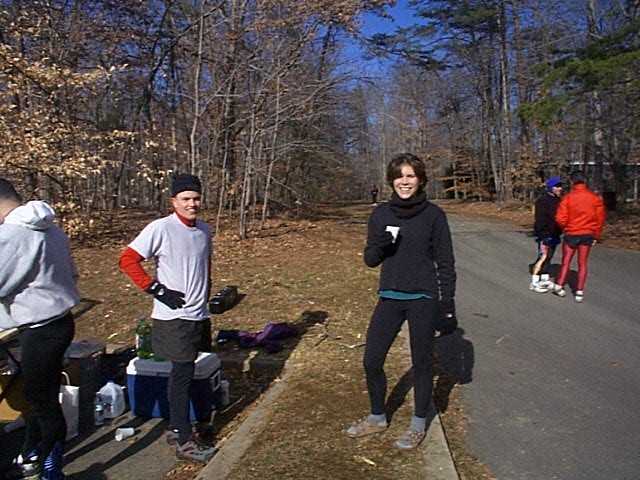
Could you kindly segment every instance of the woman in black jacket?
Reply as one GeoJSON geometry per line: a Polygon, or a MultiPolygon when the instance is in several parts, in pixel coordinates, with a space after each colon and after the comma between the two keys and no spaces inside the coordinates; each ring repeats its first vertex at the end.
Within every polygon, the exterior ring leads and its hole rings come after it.
{"type": "Polygon", "coordinates": [[[424,190],[427,180],[424,163],[417,157],[406,152],[393,158],[387,168],[387,181],[393,190],[391,200],[378,206],[369,218],[367,242],[364,253],[364,261],[370,268],[382,264],[379,288],[379,299],[368,328],[364,358],[364,365],[371,406],[371,414],[348,428],[346,434],[353,438],[383,431],[387,428],[387,418],[384,410],[387,384],[384,369],[385,358],[404,321],[408,320],[415,385],[415,408],[410,427],[395,443],[396,448],[409,449],[416,448],[425,437],[427,415],[432,399],[432,355],[434,334],[437,329],[446,334],[456,329],[454,300],[456,277],[451,237],[446,216],[440,208],[427,200],[424,190]]]}

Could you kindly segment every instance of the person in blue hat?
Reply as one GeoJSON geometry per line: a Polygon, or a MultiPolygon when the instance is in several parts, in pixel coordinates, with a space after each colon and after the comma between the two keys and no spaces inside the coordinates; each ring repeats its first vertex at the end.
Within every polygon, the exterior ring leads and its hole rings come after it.
{"type": "Polygon", "coordinates": [[[537,247],[537,257],[532,266],[530,289],[537,293],[546,293],[552,288],[553,284],[550,279],[548,269],[556,248],[560,243],[561,229],[555,221],[555,216],[562,193],[562,178],[554,175],[545,182],[546,191],[535,201],[535,212],[534,231],[537,247]]]}

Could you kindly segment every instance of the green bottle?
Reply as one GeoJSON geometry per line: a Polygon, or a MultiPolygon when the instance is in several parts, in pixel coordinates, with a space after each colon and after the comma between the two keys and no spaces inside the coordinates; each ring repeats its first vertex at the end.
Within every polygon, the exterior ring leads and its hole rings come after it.
{"type": "Polygon", "coordinates": [[[135,342],[137,357],[144,359],[150,359],[153,355],[151,337],[151,324],[145,317],[138,320],[135,332],[136,336],[135,335],[136,342],[135,342]]]}

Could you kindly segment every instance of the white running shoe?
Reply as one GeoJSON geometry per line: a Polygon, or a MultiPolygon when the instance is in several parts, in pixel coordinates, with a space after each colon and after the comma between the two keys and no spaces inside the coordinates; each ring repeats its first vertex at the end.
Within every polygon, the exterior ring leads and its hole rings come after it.
{"type": "Polygon", "coordinates": [[[550,290],[547,286],[543,285],[541,281],[540,282],[541,277],[538,275],[532,275],[531,278],[531,282],[529,285],[529,289],[537,293],[546,293],[550,290]]]}
{"type": "Polygon", "coordinates": [[[545,288],[549,289],[549,290],[553,288],[554,284],[554,282],[550,280],[550,275],[548,274],[543,274],[541,275],[540,276],[540,280],[539,284],[545,288]]]}
{"type": "Polygon", "coordinates": [[[537,293],[545,293],[549,292],[550,288],[547,286],[542,284],[542,283],[539,283],[535,284],[531,284],[530,286],[530,290],[532,290],[537,293]]]}
{"type": "Polygon", "coordinates": [[[575,293],[575,301],[579,303],[580,303],[583,301],[584,297],[584,291],[578,290],[575,293]]]}
{"type": "Polygon", "coordinates": [[[563,287],[557,284],[555,285],[554,286],[552,292],[556,295],[560,297],[564,297],[566,296],[566,292],[563,287]]]}

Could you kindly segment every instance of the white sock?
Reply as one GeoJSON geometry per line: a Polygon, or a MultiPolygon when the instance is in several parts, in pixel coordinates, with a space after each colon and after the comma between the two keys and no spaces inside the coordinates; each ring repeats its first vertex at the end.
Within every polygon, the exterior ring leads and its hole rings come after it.
{"type": "Polygon", "coordinates": [[[380,424],[387,423],[387,421],[386,414],[371,414],[367,417],[367,421],[372,424],[380,424]]]}
{"type": "Polygon", "coordinates": [[[424,432],[426,428],[426,418],[420,417],[413,415],[411,420],[410,429],[417,432],[424,432]]]}

